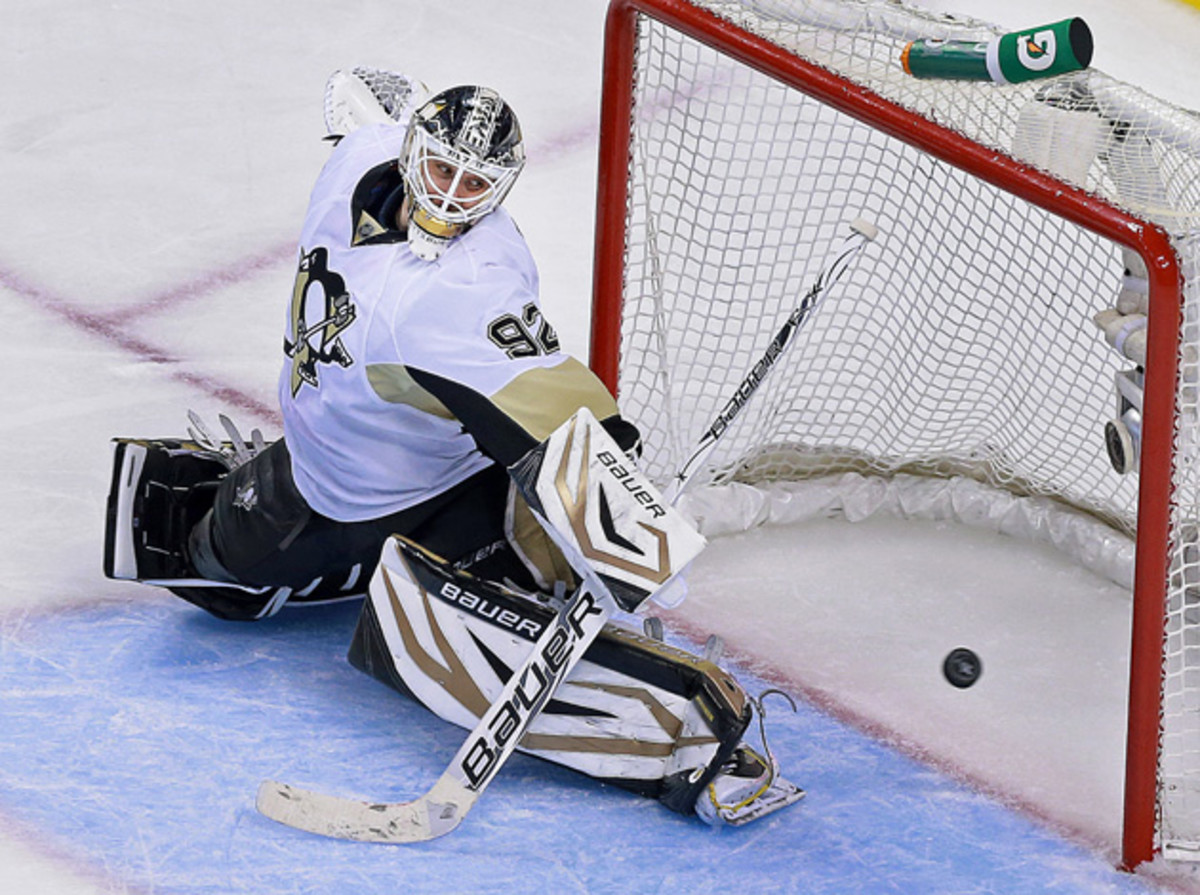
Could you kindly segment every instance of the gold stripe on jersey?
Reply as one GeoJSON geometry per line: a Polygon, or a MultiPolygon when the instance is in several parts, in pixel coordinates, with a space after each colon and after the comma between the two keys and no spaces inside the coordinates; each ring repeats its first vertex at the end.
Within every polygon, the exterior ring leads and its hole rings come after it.
{"type": "Polygon", "coordinates": [[[616,402],[594,373],[575,358],[568,357],[555,367],[530,369],[520,375],[490,398],[492,403],[518,424],[538,442],[544,441],[581,407],[587,407],[600,421],[619,413],[616,402]]]}
{"type": "Polygon", "coordinates": [[[394,404],[406,404],[425,413],[447,419],[455,419],[454,415],[435,396],[415,382],[403,364],[369,364],[366,369],[368,381],[375,394],[386,402],[394,404]]]}

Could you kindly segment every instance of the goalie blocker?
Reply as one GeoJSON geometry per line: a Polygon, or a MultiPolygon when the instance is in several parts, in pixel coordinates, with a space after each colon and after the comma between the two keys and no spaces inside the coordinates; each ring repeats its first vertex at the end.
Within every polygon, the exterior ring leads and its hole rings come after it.
{"type": "Polygon", "coordinates": [[[582,408],[508,470],[537,519],[573,568],[598,593],[608,594],[625,610],[634,611],[652,596],[665,603],[675,588],[682,586],[681,574],[707,543],[691,523],[661,496],[587,408],[582,408]]]}

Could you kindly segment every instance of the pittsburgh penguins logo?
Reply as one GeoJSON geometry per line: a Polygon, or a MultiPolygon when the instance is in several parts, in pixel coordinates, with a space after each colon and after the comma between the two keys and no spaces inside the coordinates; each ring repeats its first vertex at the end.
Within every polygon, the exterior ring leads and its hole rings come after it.
{"type": "Polygon", "coordinates": [[[353,361],[343,344],[339,335],[355,321],[356,311],[342,277],[328,270],[328,251],[320,246],[307,254],[302,254],[293,293],[291,308],[291,330],[295,340],[284,339],[284,352],[292,361],[291,391],[294,398],[305,383],[315,388],[319,387],[317,364],[335,363],[347,368],[353,361]],[[309,323],[310,291],[316,286],[325,300],[319,321],[309,323]]]}

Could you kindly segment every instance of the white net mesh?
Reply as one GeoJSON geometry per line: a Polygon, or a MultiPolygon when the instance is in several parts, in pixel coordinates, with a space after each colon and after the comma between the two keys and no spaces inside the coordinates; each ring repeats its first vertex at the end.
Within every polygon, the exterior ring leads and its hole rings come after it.
{"type": "MultiPolygon", "coordinates": [[[[964,476],[1023,496],[1049,497],[1131,536],[1137,531],[1138,475],[1115,473],[1106,448],[1105,424],[1127,410],[1114,385],[1119,373],[1138,378],[1137,335],[1125,340],[1144,311],[1144,283],[1120,247],[821,103],[644,16],[637,41],[619,390],[623,412],[643,428],[648,473],[663,482],[678,468],[858,216],[877,222],[882,232],[797,336],[795,346],[710,457],[709,481],[763,482],[820,479],[848,471],[894,478],[901,474],[964,476]],[[1109,339],[1092,319],[1108,311],[1109,339]]],[[[984,39],[1000,31],[983,23],[922,13],[885,0],[867,3],[826,0],[695,0],[696,5],[990,148],[1032,164],[1170,232],[1184,272],[1184,324],[1179,381],[1162,763],[1163,842],[1200,843],[1200,626],[1200,590],[1194,618],[1183,607],[1199,577],[1195,530],[1200,492],[1192,462],[1197,442],[1197,239],[1200,228],[1200,119],[1093,70],[1020,85],[917,80],[898,65],[903,45],[915,38],[984,39]]]]}

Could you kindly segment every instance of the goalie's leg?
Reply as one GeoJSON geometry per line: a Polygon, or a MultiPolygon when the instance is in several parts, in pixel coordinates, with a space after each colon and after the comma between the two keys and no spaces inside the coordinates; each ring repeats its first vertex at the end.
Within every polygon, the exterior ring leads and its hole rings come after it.
{"type": "MultiPolygon", "coordinates": [[[[635,632],[609,624],[521,739],[521,750],[659,800],[680,813],[698,812],[708,822],[744,822],[795,801],[804,793],[778,776],[772,763],[744,745],[743,738],[752,716],[752,703],[735,679],[715,664],[635,632]]],[[[525,595],[457,571],[404,538],[389,540],[361,614],[350,653],[351,663],[418,701],[446,720],[470,729],[488,708],[512,672],[524,662],[532,643],[554,616],[551,598],[525,595]]]]}
{"type": "Polygon", "coordinates": [[[320,580],[322,588],[353,576],[359,594],[364,593],[385,540],[396,532],[410,537],[453,559],[456,566],[478,570],[490,576],[513,577],[522,585],[534,585],[529,569],[514,553],[506,529],[506,500],[511,486],[507,473],[497,466],[487,467],[466,480],[418,504],[384,517],[355,522],[338,521],[321,515],[308,505],[294,481],[288,447],[282,439],[230,473],[218,489],[211,513],[197,527],[189,539],[189,555],[208,576],[253,585],[288,585],[299,595],[309,582],[320,580]]]}
{"type": "Polygon", "coordinates": [[[561,561],[540,572],[534,562],[550,556],[550,548],[525,532],[522,552],[514,548],[522,526],[511,521],[515,509],[508,475],[494,466],[422,504],[381,519],[342,524],[313,512],[295,487],[287,445],[279,440],[236,462],[217,444],[204,445],[189,439],[115,439],[103,566],[108,577],[159,585],[220,618],[252,621],[272,615],[285,605],[313,604],[363,596],[385,539],[395,532],[409,534],[454,559],[456,564],[492,578],[510,578],[529,588],[571,572],[561,561]]]}
{"type": "Polygon", "coordinates": [[[111,578],[145,581],[187,578],[194,574],[181,549],[188,532],[210,505],[217,488],[229,469],[221,457],[184,440],[166,439],[116,439],[113,443],[112,479],[107,504],[104,562],[104,573],[111,578]]]}
{"type": "MultiPolygon", "coordinates": [[[[166,587],[176,595],[223,619],[255,620],[272,614],[286,602],[318,602],[347,596],[340,589],[347,577],[340,578],[331,586],[290,586],[284,582],[245,582],[195,563],[193,536],[210,513],[218,494],[237,470],[228,453],[215,444],[204,444],[188,439],[152,439],[122,438],[113,440],[112,476],[107,504],[103,567],[107,577],[166,587]]],[[[362,596],[370,570],[352,594],[362,596]]]]}

